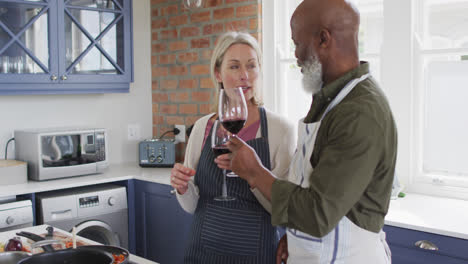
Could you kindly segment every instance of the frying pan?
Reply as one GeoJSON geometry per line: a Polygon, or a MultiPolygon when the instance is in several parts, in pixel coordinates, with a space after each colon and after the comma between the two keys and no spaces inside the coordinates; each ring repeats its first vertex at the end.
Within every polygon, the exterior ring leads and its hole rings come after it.
{"type": "Polygon", "coordinates": [[[0,263],[5,264],[17,264],[20,260],[28,257],[32,255],[31,254],[26,252],[20,251],[9,251],[5,252],[1,252],[0,255],[0,263]]]}
{"type": "Polygon", "coordinates": [[[52,252],[48,252],[37,254],[22,260],[17,263],[20,264],[81,264],[86,263],[101,264],[112,264],[114,260],[111,254],[101,251],[90,249],[84,249],[78,248],[74,249],[70,248],[68,249],[59,250],[52,252]]]}
{"type": "MultiPolygon", "coordinates": [[[[113,255],[122,255],[125,257],[123,262],[120,263],[124,264],[128,264],[129,262],[129,253],[126,249],[114,246],[102,245],[85,245],[87,246],[83,246],[77,247],[81,249],[87,248],[89,249],[100,250],[109,253],[113,255]]],[[[46,239],[38,235],[28,232],[23,231],[21,232],[16,233],[17,235],[25,237],[32,240],[32,241],[36,242],[45,240],[46,239]]],[[[45,252],[53,252],[55,251],[51,245],[46,245],[42,246],[45,252]]]]}
{"type": "Polygon", "coordinates": [[[124,256],[124,260],[121,262],[119,263],[124,264],[128,264],[129,262],[129,253],[126,249],[114,246],[102,245],[87,245],[78,247],[80,249],[92,249],[109,253],[113,255],[122,255],[124,256]]]}
{"type": "MultiPolygon", "coordinates": [[[[114,260],[111,254],[106,252],[102,250],[93,249],[89,248],[85,249],[79,248],[68,248],[70,249],[65,249],[33,255],[18,262],[18,264],[81,264],[85,263],[102,264],[112,264],[114,260]]],[[[58,241],[54,240],[43,240],[32,245],[32,248],[56,243],[60,243],[64,246],[63,242],[58,241]]]]}

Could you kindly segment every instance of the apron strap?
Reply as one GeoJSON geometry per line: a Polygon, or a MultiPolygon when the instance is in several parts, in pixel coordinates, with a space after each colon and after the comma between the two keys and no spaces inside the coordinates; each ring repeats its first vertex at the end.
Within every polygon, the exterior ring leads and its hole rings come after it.
{"type": "Polygon", "coordinates": [[[263,107],[259,107],[260,118],[260,122],[261,136],[266,139],[268,140],[268,130],[267,123],[266,112],[264,108],[263,107]]]}
{"type": "Polygon", "coordinates": [[[352,90],[357,84],[366,79],[372,74],[368,73],[367,73],[358,78],[352,80],[346,84],[346,85],[339,93],[335,98],[328,106],[322,116],[321,121],[325,117],[328,112],[330,111],[346,97],[352,90]]]}

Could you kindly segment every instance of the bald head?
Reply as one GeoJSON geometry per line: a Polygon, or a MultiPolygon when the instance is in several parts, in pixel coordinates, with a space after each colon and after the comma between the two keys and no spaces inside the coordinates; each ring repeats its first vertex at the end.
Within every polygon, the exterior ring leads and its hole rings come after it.
{"type": "MultiPolygon", "coordinates": [[[[348,71],[359,65],[358,48],[358,36],[360,19],[358,11],[353,4],[346,0],[304,0],[297,8],[294,13],[291,20],[292,37],[296,44],[306,45],[309,46],[309,53],[312,52],[319,58],[324,68],[324,82],[327,83],[326,77],[330,78],[348,71]]],[[[299,60],[304,59],[297,56],[302,56],[296,51],[296,56],[299,60]]]]}

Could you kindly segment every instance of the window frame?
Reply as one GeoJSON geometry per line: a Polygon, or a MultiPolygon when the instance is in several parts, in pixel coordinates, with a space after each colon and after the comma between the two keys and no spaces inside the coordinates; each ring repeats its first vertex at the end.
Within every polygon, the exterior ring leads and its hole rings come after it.
{"type": "MultiPolygon", "coordinates": [[[[420,63],[424,56],[439,53],[468,53],[468,48],[458,49],[419,50],[417,29],[421,13],[419,6],[422,0],[383,0],[383,6],[384,28],[382,44],[380,51],[380,83],[390,103],[398,130],[398,153],[396,171],[400,184],[404,187],[406,192],[468,200],[468,178],[465,184],[460,185],[455,182],[450,182],[448,177],[443,178],[435,175],[424,175],[422,164],[423,153],[422,144],[423,140],[424,92],[425,87],[423,69],[420,63]]],[[[278,34],[274,31],[279,29],[281,19],[275,19],[279,14],[277,2],[282,0],[263,1],[263,32],[264,40],[263,44],[264,58],[264,97],[265,105],[273,111],[280,113],[284,110],[284,104],[281,100],[281,92],[277,74],[280,68],[278,51],[276,47],[278,43],[278,34]],[[268,76],[276,76],[269,79],[268,76]]],[[[368,54],[371,58],[379,54],[368,54]]],[[[367,58],[366,54],[361,54],[362,58],[367,58]]]]}

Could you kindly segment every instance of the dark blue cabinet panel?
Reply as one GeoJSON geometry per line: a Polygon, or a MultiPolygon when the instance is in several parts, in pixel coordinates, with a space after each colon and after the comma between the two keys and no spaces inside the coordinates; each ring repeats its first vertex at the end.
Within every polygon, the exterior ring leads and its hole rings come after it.
{"type": "Polygon", "coordinates": [[[392,252],[392,264],[453,264],[468,263],[468,240],[461,239],[407,229],[391,226],[385,226],[384,229],[386,233],[388,242],[392,252]],[[416,247],[415,243],[421,240],[426,240],[431,242],[437,246],[440,249],[436,251],[427,250],[416,247]]]}
{"type": "Polygon", "coordinates": [[[172,188],[167,185],[139,181],[135,181],[135,207],[136,251],[138,255],[162,264],[174,264],[183,263],[183,256],[192,222],[192,216],[184,211],[180,206],[175,195],[170,193],[172,188]]]}
{"type": "Polygon", "coordinates": [[[85,1],[77,0],[60,0],[38,1],[14,0],[0,0],[0,94],[52,94],[85,93],[129,92],[129,84],[133,81],[132,34],[132,0],[85,1]]]}

